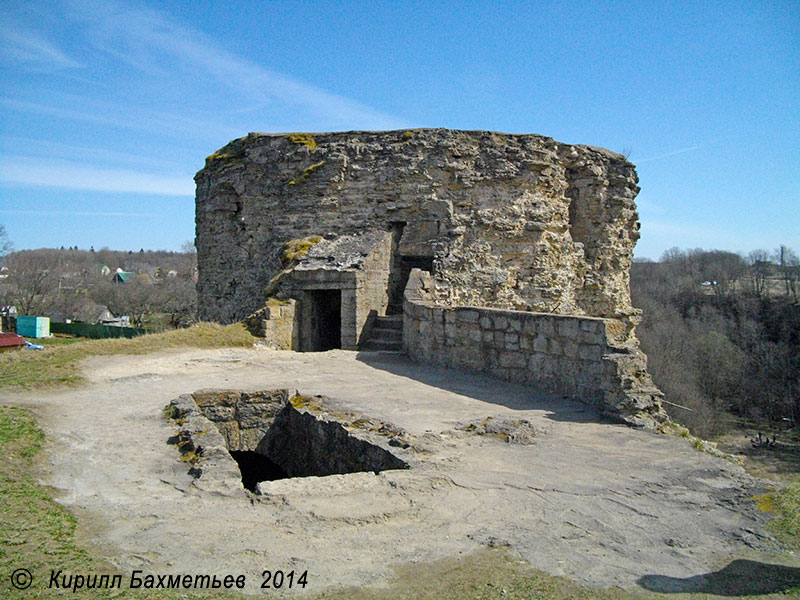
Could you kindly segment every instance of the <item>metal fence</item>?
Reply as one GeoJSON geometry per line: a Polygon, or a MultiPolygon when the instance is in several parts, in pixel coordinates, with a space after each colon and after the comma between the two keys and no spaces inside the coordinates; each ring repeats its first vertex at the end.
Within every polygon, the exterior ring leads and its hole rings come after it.
{"type": "Polygon", "coordinates": [[[68,334],[82,337],[98,339],[105,338],[130,338],[149,333],[144,329],[80,323],[50,323],[50,333],[57,333],[68,334]]]}

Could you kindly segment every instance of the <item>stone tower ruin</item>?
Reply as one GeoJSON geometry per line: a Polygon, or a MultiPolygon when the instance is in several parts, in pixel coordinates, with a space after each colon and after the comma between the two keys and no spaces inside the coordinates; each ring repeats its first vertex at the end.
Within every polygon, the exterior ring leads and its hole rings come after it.
{"type": "Polygon", "coordinates": [[[368,348],[383,318],[400,321],[402,348],[414,359],[486,371],[595,405],[604,413],[634,425],[651,427],[664,418],[658,390],[652,384],[634,332],[640,313],[630,305],[629,271],[639,226],[634,199],[638,191],[636,170],[623,156],[598,147],[564,144],[543,136],[437,129],[305,134],[248,134],[213,153],[197,176],[196,226],[199,274],[198,291],[201,318],[226,323],[244,319],[274,346],[306,351],[368,348]]]}

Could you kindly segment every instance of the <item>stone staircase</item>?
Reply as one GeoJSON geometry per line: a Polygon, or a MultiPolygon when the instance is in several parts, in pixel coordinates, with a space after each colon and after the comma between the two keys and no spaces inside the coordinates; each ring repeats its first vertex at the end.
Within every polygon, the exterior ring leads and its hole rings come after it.
{"type": "Polygon", "coordinates": [[[361,349],[369,351],[381,351],[402,352],[403,314],[392,314],[394,315],[380,316],[376,317],[368,339],[361,344],[361,349]]]}

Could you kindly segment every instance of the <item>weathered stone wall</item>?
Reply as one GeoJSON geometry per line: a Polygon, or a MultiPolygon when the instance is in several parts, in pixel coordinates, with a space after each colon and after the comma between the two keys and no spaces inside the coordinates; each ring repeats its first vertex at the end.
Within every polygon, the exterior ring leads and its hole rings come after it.
{"type": "Polygon", "coordinates": [[[264,305],[266,284],[280,269],[279,252],[283,242],[315,234],[331,239],[344,234],[402,228],[399,252],[433,257],[436,299],[442,303],[621,318],[630,325],[636,322],[628,292],[628,274],[638,230],[634,199],[638,190],[635,169],[622,156],[600,148],[563,144],[542,136],[437,129],[431,130],[305,134],[252,134],[232,142],[208,158],[197,177],[196,239],[199,267],[198,293],[201,318],[225,322],[240,319],[264,305]]]}
{"type": "Polygon", "coordinates": [[[277,417],[284,409],[291,395],[288,390],[276,390],[253,392],[243,392],[236,390],[203,390],[195,392],[191,396],[202,414],[214,423],[225,440],[226,446],[230,451],[255,451],[258,446],[277,417]]]}
{"type": "Polygon", "coordinates": [[[272,301],[247,319],[247,327],[254,335],[263,338],[266,346],[277,350],[299,350],[299,327],[296,321],[296,301],[292,299],[278,301],[272,301]]]}
{"type": "Polygon", "coordinates": [[[603,413],[632,425],[652,428],[665,417],[660,404],[662,394],[653,384],[646,370],[646,356],[627,340],[625,325],[618,320],[471,307],[448,308],[436,304],[431,293],[434,283],[426,272],[413,270],[405,291],[403,340],[405,351],[417,361],[484,371],[508,380],[530,383],[539,388],[593,405],[603,413]]]}
{"type": "Polygon", "coordinates": [[[333,240],[320,242],[310,249],[306,257],[300,259],[299,264],[281,279],[277,288],[281,295],[300,299],[295,334],[299,341],[294,349],[305,350],[314,348],[318,324],[316,303],[308,294],[321,290],[338,290],[341,294],[340,317],[340,347],[344,349],[356,349],[364,334],[366,325],[371,315],[384,314],[388,303],[389,278],[392,254],[392,236],[390,232],[378,230],[355,236],[340,236],[333,240]]]}
{"type": "Polygon", "coordinates": [[[412,451],[401,447],[397,440],[406,436],[405,432],[380,421],[352,414],[342,414],[343,418],[355,418],[361,427],[355,427],[351,421],[343,423],[324,411],[321,397],[302,397],[285,389],[250,392],[231,390],[203,390],[174,399],[168,406],[168,413],[179,425],[177,441],[182,453],[193,457],[187,462],[199,488],[228,493],[240,490],[238,470],[229,451],[249,451],[261,454],[277,464],[289,477],[320,476],[368,471],[408,468],[408,463],[397,456],[395,452],[408,456],[412,451]],[[318,405],[320,412],[312,413],[304,404],[318,405]],[[393,439],[397,445],[390,450],[389,444],[393,439]]]}

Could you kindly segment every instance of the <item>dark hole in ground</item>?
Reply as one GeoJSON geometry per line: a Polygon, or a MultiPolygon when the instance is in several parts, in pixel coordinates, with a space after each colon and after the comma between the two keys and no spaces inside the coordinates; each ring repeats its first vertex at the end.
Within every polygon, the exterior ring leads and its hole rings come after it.
{"type": "Polygon", "coordinates": [[[256,492],[256,487],[259,481],[271,481],[281,479],[288,478],[288,474],[278,465],[267,457],[259,453],[252,451],[230,451],[231,456],[238,464],[242,477],[242,482],[245,488],[252,492],[256,492]]]}
{"type": "MultiPolygon", "coordinates": [[[[195,418],[192,411],[196,410],[216,426],[224,441],[227,450],[238,466],[243,487],[258,494],[258,483],[296,477],[320,477],[360,472],[378,473],[385,470],[409,468],[409,464],[382,446],[408,448],[405,431],[373,419],[348,419],[348,427],[327,415],[315,415],[303,407],[324,405],[323,397],[309,397],[293,394],[288,390],[270,390],[242,393],[231,390],[206,390],[192,395],[192,407],[185,405],[189,398],[183,397],[173,401],[177,417],[195,418]],[[365,439],[374,436],[375,442],[365,439]]],[[[191,462],[193,477],[201,477],[206,467],[202,459],[205,444],[219,443],[212,439],[198,439],[192,436],[211,433],[196,422],[193,426],[183,425],[181,431],[169,440],[179,446],[185,460],[191,450],[199,460],[191,462]]]]}

